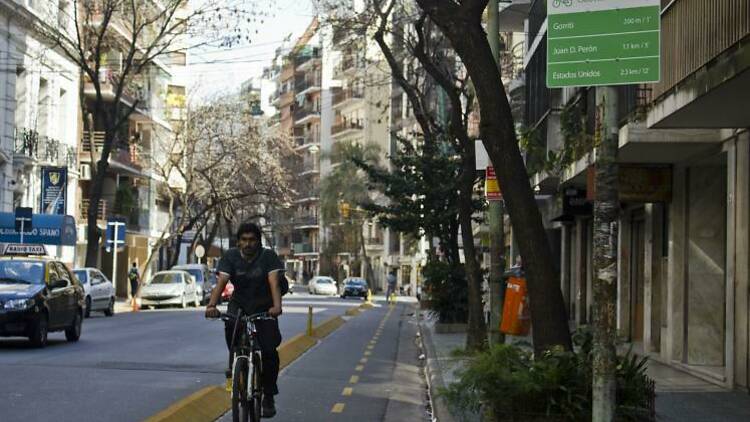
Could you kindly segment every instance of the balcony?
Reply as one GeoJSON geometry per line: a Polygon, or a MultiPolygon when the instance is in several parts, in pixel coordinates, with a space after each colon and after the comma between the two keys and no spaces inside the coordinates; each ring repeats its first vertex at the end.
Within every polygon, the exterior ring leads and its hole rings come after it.
{"type": "Polygon", "coordinates": [[[293,115],[294,119],[295,125],[300,125],[308,122],[313,120],[320,119],[320,106],[305,106],[294,111],[293,115]]]}
{"type": "MultiPolygon", "coordinates": [[[[107,220],[112,214],[107,200],[101,199],[99,203],[97,214],[97,220],[107,220]]],[[[84,222],[86,221],[90,205],[90,200],[83,198],[79,206],[79,222],[84,222]]]]}
{"type": "Polygon", "coordinates": [[[350,52],[344,54],[341,61],[334,68],[334,78],[339,79],[344,79],[349,76],[351,76],[359,70],[366,68],[366,60],[355,53],[350,52]]]}
{"type": "Polygon", "coordinates": [[[360,119],[356,120],[345,120],[336,124],[331,127],[331,133],[333,137],[342,137],[342,136],[362,131],[364,128],[364,121],[360,119]]]}
{"type": "Polygon", "coordinates": [[[348,105],[363,99],[364,95],[361,90],[351,89],[345,89],[338,91],[334,94],[332,103],[334,108],[344,107],[348,105]]]}
{"type": "Polygon", "coordinates": [[[292,246],[294,254],[307,254],[316,253],[314,250],[313,245],[309,243],[293,243],[292,246]]]}
{"type": "Polygon", "coordinates": [[[303,95],[320,91],[321,87],[321,80],[320,75],[314,75],[316,76],[297,79],[295,82],[295,90],[298,95],[303,95]]]}
{"type": "Polygon", "coordinates": [[[311,188],[302,189],[298,192],[297,199],[293,202],[297,203],[314,202],[319,200],[320,192],[319,187],[309,187],[311,188]]]}
{"type": "MultiPolygon", "coordinates": [[[[118,79],[116,71],[110,68],[104,67],[99,69],[99,77],[100,91],[103,100],[109,102],[114,101],[117,89],[118,79]]],[[[137,99],[141,99],[145,97],[144,93],[133,87],[125,86],[119,100],[131,106],[137,99]]],[[[83,91],[85,96],[91,99],[96,99],[96,92],[94,84],[88,77],[85,82],[83,91]]]]}
{"type": "Polygon", "coordinates": [[[299,135],[295,134],[294,141],[295,139],[295,149],[298,150],[307,148],[313,145],[317,145],[320,143],[320,139],[319,134],[309,133],[311,134],[305,134],[299,135]]]}
{"type": "Polygon", "coordinates": [[[21,161],[27,161],[30,163],[35,161],[53,164],[65,167],[72,168],[76,168],[76,157],[75,148],[67,145],[53,138],[39,135],[35,130],[24,128],[20,128],[15,130],[14,143],[14,152],[15,158],[21,161]]]}
{"type": "Polygon", "coordinates": [[[647,127],[655,128],[742,128],[750,126],[750,115],[747,111],[747,93],[750,87],[750,45],[747,41],[750,37],[750,8],[747,0],[727,0],[708,2],[697,0],[680,0],[666,3],[661,14],[661,81],[652,85],[654,103],[647,120],[647,127]]]}
{"type": "MultiPolygon", "coordinates": [[[[147,163],[147,154],[144,154],[140,145],[132,143],[126,146],[119,145],[116,140],[110,153],[110,165],[114,161],[119,164],[129,167],[135,173],[139,173],[147,163]]],[[[91,143],[88,138],[83,138],[80,145],[79,154],[79,160],[89,162],[91,159],[91,143]]],[[[93,140],[94,150],[97,154],[101,154],[104,144],[105,133],[102,131],[95,131],[93,140]]]]}
{"type": "Polygon", "coordinates": [[[301,216],[294,218],[294,227],[299,229],[304,228],[317,228],[319,221],[317,216],[301,216]]]}
{"type": "Polygon", "coordinates": [[[321,57],[320,52],[318,48],[314,48],[307,51],[296,56],[295,55],[294,61],[297,71],[302,71],[312,65],[319,61],[321,57]]]}

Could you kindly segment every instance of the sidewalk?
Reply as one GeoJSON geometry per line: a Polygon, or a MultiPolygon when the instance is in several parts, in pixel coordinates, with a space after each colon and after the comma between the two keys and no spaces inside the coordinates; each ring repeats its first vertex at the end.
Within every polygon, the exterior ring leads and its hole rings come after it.
{"type": "MultiPolygon", "coordinates": [[[[727,390],[651,359],[647,373],[656,381],[656,404],[657,420],[661,422],[743,422],[750,421],[750,394],[727,390]]],[[[454,415],[436,393],[456,379],[456,370],[461,368],[463,359],[450,356],[453,350],[464,347],[466,333],[448,334],[435,334],[434,329],[435,320],[428,318],[426,311],[421,311],[420,325],[427,358],[426,368],[433,402],[434,412],[437,422],[470,421],[479,421],[478,415],[454,415]]]]}
{"type": "Polygon", "coordinates": [[[657,418],[661,421],[669,421],[712,422],[716,421],[729,422],[744,422],[750,420],[750,395],[742,392],[727,390],[715,385],[651,359],[649,363],[648,373],[656,382],[656,400],[657,418]]]}
{"type": "Polygon", "coordinates": [[[457,380],[457,371],[462,368],[466,358],[455,357],[451,354],[457,349],[463,350],[466,342],[466,333],[459,333],[439,334],[435,332],[436,318],[431,316],[429,311],[420,310],[420,330],[422,337],[423,347],[426,357],[426,373],[433,409],[433,414],[435,422],[474,422],[480,420],[479,415],[469,414],[460,414],[455,410],[450,408],[440,395],[440,391],[457,380]]]}

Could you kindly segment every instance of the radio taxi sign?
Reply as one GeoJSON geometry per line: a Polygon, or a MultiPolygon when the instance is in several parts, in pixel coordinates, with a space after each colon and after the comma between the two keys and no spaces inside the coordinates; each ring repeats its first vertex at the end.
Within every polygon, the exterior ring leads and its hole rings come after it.
{"type": "Polygon", "coordinates": [[[660,0],[548,0],[547,55],[547,88],[559,88],[563,87],[630,84],[659,82],[660,76],[660,0]]]}

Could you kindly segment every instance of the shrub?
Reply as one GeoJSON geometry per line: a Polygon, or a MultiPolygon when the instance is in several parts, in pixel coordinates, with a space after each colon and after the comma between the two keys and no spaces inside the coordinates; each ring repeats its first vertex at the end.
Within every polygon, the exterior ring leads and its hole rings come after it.
{"type": "MultiPolygon", "coordinates": [[[[491,416],[491,420],[514,421],[574,421],[591,420],[592,383],[591,334],[583,332],[574,336],[579,346],[578,352],[568,352],[561,350],[551,350],[535,358],[531,352],[514,345],[496,345],[486,352],[476,355],[460,373],[459,381],[449,386],[443,393],[450,404],[460,411],[478,412],[484,407],[491,416]]],[[[654,419],[650,408],[653,397],[653,384],[645,373],[647,358],[638,358],[629,353],[618,358],[617,373],[617,400],[616,421],[641,421],[654,419]]]]}
{"type": "Polygon", "coordinates": [[[430,301],[430,309],[437,314],[439,321],[445,323],[466,323],[468,313],[468,303],[467,284],[462,265],[454,266],[448,263],[436,260],[429,260],[423,269],[424,283],[424,291],[430,301]]]}

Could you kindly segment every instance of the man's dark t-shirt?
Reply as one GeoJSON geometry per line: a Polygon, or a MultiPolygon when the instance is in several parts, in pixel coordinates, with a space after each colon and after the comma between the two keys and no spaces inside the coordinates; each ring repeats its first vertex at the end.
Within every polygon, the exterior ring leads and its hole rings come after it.
{"type": "Polygon", "coordinates": [[[284,271],[284,265],[273,250],[261,248],[256,257],[252,259],[245,259],[238,248],[231,248],[224,254],[217,267],[217,271],[228,274],[235,289],[229,304],[230,309],[240,306],[245,314],[253,314],[267,311],[274,305],[268,281],[268,273],[278,270],[284,271]]]}

